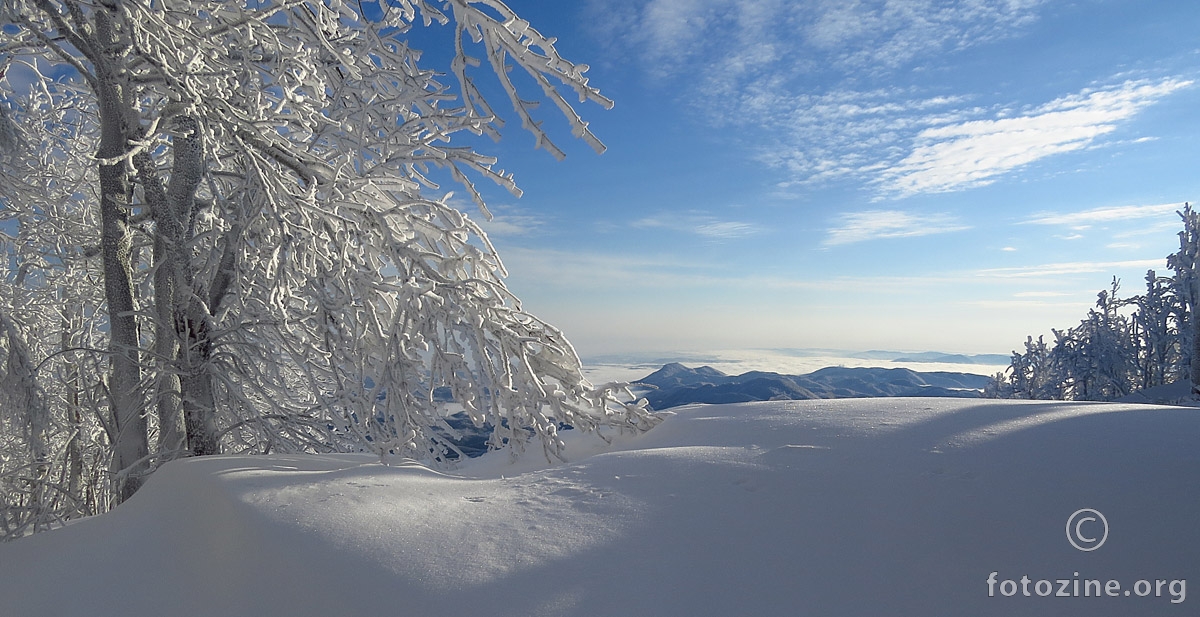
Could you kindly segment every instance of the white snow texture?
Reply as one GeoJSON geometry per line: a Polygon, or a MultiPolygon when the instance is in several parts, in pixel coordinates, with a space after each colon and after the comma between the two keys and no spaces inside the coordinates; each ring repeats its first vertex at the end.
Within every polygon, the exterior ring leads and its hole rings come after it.
{"type": "Polygon", "coordinates": [[[1175,615],[1197,601],[1155,580],[1200,582],[1200,416],[1195,409],[1135,405],[914,398],[772,402],[680,408],[656,429],[606,447],[592,436],[575,435],[567,451],[573,462],[550,467],[490,454],[451,473],[409,464],[382,467],[375,456],[217,456],[169,462],[130,502],[107,514],[0,546],[0,615],[243,616],[487,614],[519,616],[974,615],[1175,615]],[[1063,531],[1073,511],[1094,508],[1106,517],[1110,534],[1101,548],[1086,553],[1072,547],[1063,531]],[[1129,596],[1038,597],[1034,584],[1040,581],[1117,581],[1129,596]],[[1014,581],[1012,598],[986,582],[993,571],[997,582],[1014,581]],[[1022,575],[1030,577],[1029,598],[1018,587],[1022,575]]]}

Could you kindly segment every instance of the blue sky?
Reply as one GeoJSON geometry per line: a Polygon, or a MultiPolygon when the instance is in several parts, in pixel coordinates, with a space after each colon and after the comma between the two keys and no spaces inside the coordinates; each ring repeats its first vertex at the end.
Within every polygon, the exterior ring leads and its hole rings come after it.
{"type": "Polygon", "coordinates": [[[585,104],[579,110],[609,150],[600,156],[572,138],[549,106],[540,111],[569,156],[558,163],[511,121],[500,144],[484,143],[526,192],[519,200],[498,189],[485,192],[497,218],[485,226],[511,273],[508,283],[529,311],[562,328],[584,356],[625,352],[747,348],[822,347],[1007,353],[1033,335],[1076,324],[1115,274],[1126,294],[1140,293],[1147,268],[1166,273],[1164,257],[1177,247],[1178,207],[1200,197],[1200,35],[1200,6],[1189,2],[988,0],[932,1],[633,0],[628,2],[511,0],[508,4],[545,34],[557,36],[564,56],[590,65],[590,80],[617,103],[612,111],[585,104]]]}

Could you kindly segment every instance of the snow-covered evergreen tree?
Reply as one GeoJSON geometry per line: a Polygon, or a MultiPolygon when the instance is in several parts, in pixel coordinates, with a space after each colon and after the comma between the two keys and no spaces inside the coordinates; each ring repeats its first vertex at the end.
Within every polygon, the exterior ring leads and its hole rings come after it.
{"type": "MultiPolygon", "coordinates": [[[[536,115],[536,99],[551,103],[569,122],[574,136],[604,150],[567,99],[611,105],[585,78],[586,66],[563,59],[554,44],[498,0],[249,3],[193,0],[9,0],[0,5],[2,80],[0,84],[0,202],[13,255],[33,253],[33,262],[10,257],[7,340],[8,377],[24,400],[43,391],[52,425],[61,429],[57,466],[71,466],[68,444],[95,443],[88,466],[107,460],[112,499],[125,499],[157,463],[182,454],[371,449],[379,454],[441,460],[458,456],[434,391],[445,386],[477,424],[494,426],[491,445],[518,453],[532,443],[549,458],[562,457],[561,424],[585,430],[649,428],[657,419],[616,386],[593,387],[581,374],[579,360],[561,332],[524,311],[503,283],[505,269],[477,223],[451,205],[437,178],[453,179],[489,217],[475,180],[485,178],[519,194],[513,178],[491,157],[459,142],[465,136],[498,136],[503,123],[475,80],[483,62],[536,145],[562,157],[536,115]],[[453,36],[452,87],[426,67],[406,39],[415,26],[440,27],[453,36]]],[[[38,449],[34,433],[21,444],[3,444],[0,479],[21,476],[38,449]]],[[[9,421],[27,424],[40,412],[9,410],[9,421]]],[[[86,507],[107,507],[103,497],[86,507]]]]}
{"type": "Polygon", "coordinates": [[[1109,400],[1133,392],[1142,381],[1137,319],[1120,312],[1132,302],[1117,298],[1119,283],[1114,277],[1111,289],[1098,293],[1097,305],[1079,325],[1065,330],[1051,330],[1056,340],[1049,347],[1040,336],[1036,343],[1029,337],[1024,354],[1015,352],[1009,371],[988,391],[995,395],[1016,398],[1084,400],[1109,400]]]}
{"type": "Polygon", "coordinates": [[[1096,307],[1080,324],[1067,330],[1052,330],[1055,340],[1048,348],[1040,337],[1036,344],[1030,336],[1025,345],[1025,353],[1014,352],[1009,369],[995,377],[987,390],[987,395],[996,397],[1089,400],[1109,400],[1143,389],[1196,377],[1197,364],[1191,360],[1200,357],[1195,348],[1197,320],[1193,318],[1200,287],[1197,257],[1200,253],[1200,218],[1188,203],[1179,213],[1185,227],[1180,233],[1180,251],[1167,257],[1168,266],[1174,271],[1173,277],[1160,277],[1152,270],[1147,272],[1145,294],[1126,299],[1117,298],[1119,283],[1114,277],[1111,289],[1099,293],[1096,307]]]}
{"type": "Polygon", "coordinates": [[[1183,319],[1179,327],[1181,348],[1187,353],[1188,376],[1191,382],[1193,393],[1200,394],[1200,321],[1196,317],[1196,309],[1200,304],[1200,214],[1185,202],[1183,210],[1178,213],[1183,223],[1183,230],[1179,231],[1180,250],[1167,257],[1168,267],[1174,271],[1173,290],[1183,307],[1180,313],[1183,319]]]}
{"type": "Polygon", "coordinates": [[[1005,398],[1036,399],[1061,399],[1065,381],[1060,362],[1062,355],[1044,341],[1044,337],[1040,336],[1036,341],[1031,337],[1026,337],[1024,353],[1014,351],[1009,369],[1006,373],[1002,373],[995,378],[996,384],[988,389],[989,395],[1005,398]]]}
{"type": "Polygon", "coordinates": [[[1134,338],[1139,346],[1138,354],[1140,361],[1139,373],[1141,377],[1138,390],[1171,383],[1178,379],[1187,377],[1188,369],[1181,338],[1181,329],[1186,309],[1181,304],[1171,279],[1157,276],[1153,269],[1146,274],[1146,293],[1131,300],[1138,308],[1131,316],[1135,330],[1134,338]]]}

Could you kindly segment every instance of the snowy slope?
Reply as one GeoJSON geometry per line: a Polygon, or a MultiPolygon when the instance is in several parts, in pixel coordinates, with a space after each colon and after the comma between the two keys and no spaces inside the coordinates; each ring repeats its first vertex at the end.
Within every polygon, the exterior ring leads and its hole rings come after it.
{"type": "MultiPolygon", "coordinates": [[[[542,468],[489,455],[453,472],[436,472],[412,464],[386,467],[364,457],[217,457],[172,463],[159,471],[135,498],[111,514],[0,546],[0,615],[112,615],[146,617],[173,614],[234,616],[379,615],[745,616],[750,615],[1193,615],[1200,597],[1200,413],[1193,409],[1128,405],[973,401],[953,399],[859,399],[684,407],[652,432],[598,451],[596,439],[572,444],[574,463],[542,468]],[[1103,513],[1111,530],[1104,545],[1090,553],[1073,549],[1065,533],[1068,517],[1083,507],[1103,513]],[[1058,580],[1118,582],[1116,597],[1037,597],[1037,580],[1059,589],[1058,580]],[[1030,577],[1028,598],[1019,589],[1021,575],[1030,577]],[[997,571],[992,598],[986,580],[997,571]]],[[[1087,521],[1082,535],[1096,536],[1098,522],[1087,521]]]]}

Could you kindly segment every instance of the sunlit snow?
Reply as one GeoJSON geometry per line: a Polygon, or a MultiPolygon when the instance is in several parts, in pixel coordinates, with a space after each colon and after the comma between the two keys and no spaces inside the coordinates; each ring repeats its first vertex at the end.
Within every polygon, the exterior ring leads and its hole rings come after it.
{"type": "Polygon", "coordinates": [[[1187,581],[1200,586],[1200,414],[1194,409],[1133,405],[926,399],[861,399],[683,407],[646,435],[617,437],[614,446],[577,434],[569,444],[572,462],[552,467],[529,457],[514,467],[505,455],[488,455],[454,470],[433,470],[400,460],[385,468],[373,456],[211,456],[167,464],[131,501],[109,514],[0,546],[0,615],[210,615],[283,616],[473,614],[525,616],[721,615],[1188,615],[1187,581]],[[1102,547],[1088,553],[1073,548],[1064,532],[1073,513],[1086,507],[1104,513],[1110,533],[1102,547]],[[1039,597],[1037,582],[1059,580],[1121,584],[1115,595],[1079,597],[1039,597]],[[1022,575],[1030,579],[1028,598],[1019,586],[1022,575]]]}

